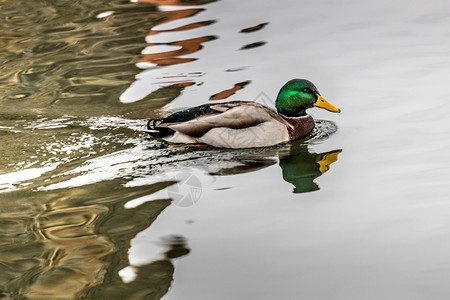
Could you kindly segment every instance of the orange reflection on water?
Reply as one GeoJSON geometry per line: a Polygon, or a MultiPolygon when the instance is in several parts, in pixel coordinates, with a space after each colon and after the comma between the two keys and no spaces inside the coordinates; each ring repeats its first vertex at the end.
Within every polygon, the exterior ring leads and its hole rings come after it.
{"type": "MultiPolygon", "coordinates": [[[[205,9],[197,8],[193,8],[189,9],[185,9],[169,11],[158,11],[154,13],[149,14],[150,17],[160,21],[155,26],[171,22],[177,20],[185,18],[191,17],[204,10],[205,9]]],[[[159,31],[154,31],[153,34],[154,34],[159,31]]],[[[149,35],[151,35],[152,31],[151,30],[149,35]]]]}
{"type": "Polygon", "coordinates": [[[214,2],[218,1],[216,0],[193,0],[189,1],[183,0],[139,0],[139,2],[148,3],[156,5],[173,5],[178,6],[201,5],[214,2]]]}
{"type": "MultiPolygon", "coordinates": [[[[197,60],[197,58],[192,58],[180,57],[180,56],[194,53],[203,48],[202,43],[215,39],[217,37],[211,36],[203,36],[177,41],[170,41],[162,43],[148,43],[147,47],[162,45],[178,46],[182,48],[175,50],[148,54],[144,54],[139,63],[151,63],[160,66],[166,66],[191,62],[197,60]]],[[[190,8],[188,9],[184,9],[165,11],[157,11],[149,16],[158,21],[156,26],[191,17],[204,10],[203,8],[190,8]]],[[[152,29],[147,36],[151,36],[172,32],[186,31],[203,27],[213,24],[215,20],[211,20],[207,21],[195,22],[168,29],[152,29]]],[[[215,0],[193,1],[167,0],[142,0],[141,2],[151,3],[158,6],[163,5],[183,6],[184,5],[200,5],[216,1],[215,0]]]]}
{"type": "MultiPolygon", "coordinates": [[[[172,65],[182,63],[190,62],[196,60],[196,58],[183,58],[178,56],[184,55],[191,54],[196,52],[203,48],[202,43],[210,41],[216,38],[213,36],[205,36],[207,37],[202,37],[179,41],[166,44],[169,45],[182,47],[176,50],[157,53],[148,54],[144,55],[140,62],[147,62],[162,66],[172,65]]],[[[161,45],[161,43],[151,43],[147,45],[149,46],[161,45]]]]}
{"type": "MultiPolygon", "coordinates": [[[[194,0],[190,1],[186,0],[142,0],[139,2],[144,2],[159,6],[167,5],[180,7],[180,9],[161,10],[149,15],[158,22],[155,25],[150,31],[147,36],[152,41],[157,39],[157,42],[151,42],[146,45],[151,50],[159,46],[173,46],[179,48],[174,50],[170,49],[165,51],[148,53],[143,55],[139,61],[142,67],[155,66],[168,66],[192,62],[198,59],[197,57],[185,57],[199,51],[204,47],[204,43],[218,38],[214,35],[204,36],[175,41],[172,40],[161,42],[167,33],[186,31],[202,28],[216,23],[216,20],[208,20],[197,22],[187,22],[183,24],[178,24],[175,26],[165,25],[165,28],[157,26],[192,17],[205,10],[199,6],[210,3],[217,0],[194,0]],[[198,6],[190,8],[183,9],[181,6],[198,6]]],[[[249,84],[250,81],[238,82],[231,88],[223,90],[211,96],[209,100],[220,100],[228,98],[249,84]]],[[[241,33],[249,33],[260,30],[268,24],[267,22],[240,30],[241,33]]],[[[241,49],[248,49],[264,45],[266,42],[258,42],[241,47],[241,49]]],[[[179,81],[167,82],[158,82],[166,87],[172,84],[177,84],[179,81]]],[[[195,83],[190,78],[185,81],[195,83]]]]}
{"type": "Polygon", "coordinates": [[[188,30],[199,28],[210,25],[215,23],[217,21],[211,20],[207,21],[197,22],[181,26],[168,30],[151,30],[149,34],[149,35],[153,35],[158,33],[167,32],[172,32],[188,30]]]}
{"type": "Polygon", "coordinates": [[[225,99],[233,95],[238,91],[242,89],[252,81],[245,81],[243,82],[242,82],[235,84],[233,88],[227,89],[215,94],[211,96],[209,100],[220,100],[225,99]]]}

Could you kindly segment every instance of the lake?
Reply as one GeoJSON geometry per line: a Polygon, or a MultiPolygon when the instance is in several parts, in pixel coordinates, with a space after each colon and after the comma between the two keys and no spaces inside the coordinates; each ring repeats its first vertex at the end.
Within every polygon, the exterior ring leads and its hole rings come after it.
{"type": "Polygon", "coordinates": [[[223,0],[59,1],[21,1],[0,1],[0,140],[0,298],[16,299],[447,299],[450,289],[446,279],[450,276],[450,157],[443,154],[450,145],[450,96],[446,81],[450,74],[450,5],[442,1],[420,2],[394,1],[303,1],[285,0],[276,2],[223,0]],[[341,109],[340,115],[314,108],[308,111],[316,121],[316,127],[309,137],[289,144],[265,148],[233,150],[202,146],[172,145],[153,139],[143,131],[148,119],[167,115],[171,111],[217,101],[250,100],[272,107],[280,86],[292,78],[306,78],[315,83],[323,97],[341,109]]]}

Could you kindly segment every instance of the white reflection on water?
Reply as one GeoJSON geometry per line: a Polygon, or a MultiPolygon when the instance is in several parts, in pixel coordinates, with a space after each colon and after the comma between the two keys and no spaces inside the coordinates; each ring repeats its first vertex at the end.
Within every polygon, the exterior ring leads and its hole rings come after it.
{"type": "MultiPolygon", "coordinates": [[[[130,150],[123,150],[109,154],[90,160],[83,165],[59,175],[66,176],[70,176],[70,179],[40,188],[43,190],[50,190],[57,189],[80,186],[118,178],[124,175],[128,175],[141,164],[141,167],[146,166],[149,162],[147,159],[151,157],[146,152],[146,146],[143,145],[134,147],[130,150]]],[[[138,141],[134,140],[135,144],[138,141]]]]}
{"type": "Polygon", "coordinates": [[[8,192],[17,189],[17,185],[21,185],[22,187],[28,185],[27,181],[40,177],[43,174],[53,169],[53,167],[43,167],[41,168],[27,168],[19,171],[2,174],[0,176],[0,192],[8,192]]]}
{"type": "MultiPolygon", "coordinates": [[[[43,190],[79,186],[113,178],[120,176],[120,169],[116,165],[121,163],[120,151],[114,151],[113,143],[118,143],[122,146],[140,144],[140,140],[120,134],[110,134],[118,130],[140,131],[145,120],[130,120],[117,117],[109,117],[91,118],[84,120],[69,116],[59,118],[41,118],[31,121],[16,122],[14,126],[2,126],[1,129],[12,135],[18,135],[15,139],[8,139],[6,145],[3,145],[5,155],[15,157],[14,161],[8,164],[9,171],[0,173],[0,193],[25,188],[32,184],[44,174],[84,158],[91,156],[100,156],[96,158],[102,163],[103,170],[98,172],[94,162],[90,163],[91,168],[78,167],[51,177],[52,181],[58,181],[58,177],[75,174],[85,171],[91,172],[80,177],[74,177],[66,181],[40,186],[36,190],[43,190]],[[42,142],[36,144],[35,136],[42,142]],[[120,160],[111,161],[110,156],[120,160]],[[114,152],[109,155],[102,154],[106,152],[114,152]]],[[[145,153],[146,146],[142,145],[135,149],[138,153],[145,153]]],[[[133,164],[137,158],[127,157],[127,164],[133,164]]]]}

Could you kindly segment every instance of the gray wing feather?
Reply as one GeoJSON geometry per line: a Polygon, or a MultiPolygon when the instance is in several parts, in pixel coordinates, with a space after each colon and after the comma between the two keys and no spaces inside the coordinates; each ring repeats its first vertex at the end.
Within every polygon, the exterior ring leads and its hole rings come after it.
{"type": "Polygon", "coordinates": [[[217,104],[212,107],[217,112],[223,111],[221,113],[204,115],[183,123],[172,123],[160,124],[171,129],[192,137],[201,137],[213,128],[223,127],[235,129],[241,129],[256,126],[260,124],[271,120],[276,119],[283,123],[286,123],[275,111],[257,103],[249,102],[231,102],[227,103],[217,104]]]}

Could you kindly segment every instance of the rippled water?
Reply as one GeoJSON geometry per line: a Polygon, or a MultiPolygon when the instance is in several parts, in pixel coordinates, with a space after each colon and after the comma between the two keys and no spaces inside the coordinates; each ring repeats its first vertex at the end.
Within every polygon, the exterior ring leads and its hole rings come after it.
{"type": "Polygon", "coordinates": [[[444,2],[422,3],[377,1],[312,2],[287,0],[279,2],[243,1],[174,0],[110,1],[0,1],[0,140],[0,297],[7,299],[204,299],[447,299],[450,290],[445,280],[450,274],[449,242],[449,159],[445,154],[449,136],[447,76],[450,72],[449,5],[444,2]],[[339,116],[312,108],[317,127],[309,138],[290,144],[261,149],[232,150],[170,145],[153,139],[142,132],[147,118],[164,115],[171,110],[222,100],[250,99],[271,106],[279,87],[290,78],[308,78],[316,84],[324,97],[343,110],[339,116]]]}

